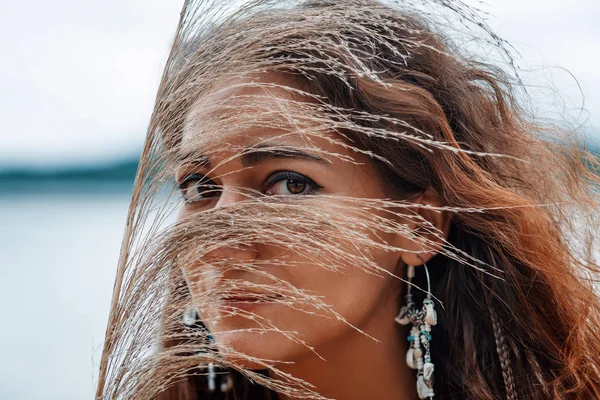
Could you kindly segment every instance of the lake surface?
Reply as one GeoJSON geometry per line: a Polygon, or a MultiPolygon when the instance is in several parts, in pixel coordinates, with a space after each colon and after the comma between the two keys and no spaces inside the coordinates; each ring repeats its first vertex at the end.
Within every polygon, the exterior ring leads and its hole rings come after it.
{"type": "Polygon", "coordinates": [[[0,333],[0,398],[13,400],[28,399],[61,400],[92,399],[94,394],[115,273],[130,196],[130,185],[116,184],[109,187],[72,186],[53,191],[48,189],[0,192],[0,300],[3,312],[0,333]]]}

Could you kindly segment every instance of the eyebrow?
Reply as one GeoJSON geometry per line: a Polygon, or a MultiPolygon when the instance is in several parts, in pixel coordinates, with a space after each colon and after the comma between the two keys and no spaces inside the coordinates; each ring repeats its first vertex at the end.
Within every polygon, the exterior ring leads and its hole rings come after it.
{"type": "MultiPolygon", "coordinates": [[[[302,159],[317,162],[327,166],[331,167],[331,161],[310,153],[291,147],[287,147],[279,145],[263,145],[262,144],[249,147],[240,154],[240,161],[244,167],[250,167],[272,159],[302,159]]],[[[195,152],[184,155],[180,160],[210,169],[211,167],[211,158],[207,155],[195,152]]]]}
{"type": "Polygon", "coordinates": [[[248,151],[244,151],[240,156],[242,165],[249,167],[271,159],[283,159],[290,158],[301,159],[318,162],[331,167],[331,162],[318,156],[295,148],[282,146],[278,145],[275,149],[273,145],[257,145],[248,148],[248,151]]]}

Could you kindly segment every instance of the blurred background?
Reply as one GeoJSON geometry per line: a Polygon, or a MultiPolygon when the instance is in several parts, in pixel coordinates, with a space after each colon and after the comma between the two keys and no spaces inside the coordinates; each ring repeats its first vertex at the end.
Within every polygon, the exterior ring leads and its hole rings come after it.
{"type": "MultiPolygon", "coordinates": [[[[164,0],[28,0],[0,0],[0,233],[0,302],[3,311],[0,326],[0,399],[93,399],[116,266],[135,172],[161,74],[177,24],[182,1],[164,0]]],[[[489,13],[488,24],[520,51],[519,65],[527,70],[536,106],[549,118],[563,120],[581,135],[581,143],[594,151],[600,142],[600,54],[597,50],[600,39],[600,3],[596,0],[489,0],[485,3],[473,0],[468,2],[489,13]]]]}

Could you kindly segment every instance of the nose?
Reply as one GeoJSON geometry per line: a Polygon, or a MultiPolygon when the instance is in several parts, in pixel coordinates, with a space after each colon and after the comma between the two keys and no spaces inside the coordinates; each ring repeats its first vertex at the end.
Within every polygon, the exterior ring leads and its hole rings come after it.
{"type": "MultiPolygon", "coordinates": [[[[259,258],[259,253],[253,243],[244,243],[244,238],[236,237],[232,237],[237,234],[233,231],[229,237],[224,237],[224,243],[208,252],[202,258],[202,262],[203,266],[200,270],[200,286],[206,290],[212,288],[216,288],[222,283],[231,279],[245,279],[249,273],[243,269],[243,265],[250,264],[259,258]]],[[[238,231],[237,235],[242,235],[238,231]]]]}
{"type": "Polygon", "coordinates": [[[219,247],[210,251],[204,256],[204,260],[209,262],[214,261],[232,260],[233,261],[251,261],[258,258],[258,252],[253,244],[243,243],[235,238],[233,239],[234,243],[226,243],[219,247]]]}
{"type": "MultiPolygon", "coordinates": [[[[229,214],[231,228],[230,231],[222,235],[223,245],[211,251],[205,255],[205,260],[215,260],[250,261],[258,258],[258,252],[254,244],[245,242],[244,238],[249,236],[243,230],[249,228],[248,221],[240,222],[236,226],[237,213],[232,210],[229,214]]],[[[217,208],[221,208],[225,211],[227,207],[243,200],[248,200],[248,195],[243,193],[242,189],[238,187],[233,187],[223,186],[218,200],[215,206],[217,208]]]]}

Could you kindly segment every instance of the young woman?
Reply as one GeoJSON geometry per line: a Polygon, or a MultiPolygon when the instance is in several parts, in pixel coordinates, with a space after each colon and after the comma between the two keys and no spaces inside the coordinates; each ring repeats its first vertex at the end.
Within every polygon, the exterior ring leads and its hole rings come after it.
{"type": "Polygon", "coordinates": [[[515,99],[525,99],[520,80],[511,71],[479,61],[467,48],[475,43],[511,66],[510,52],[473,11],[458,2],[382,4],[373,0],[313,0],[280,2],[257,0],[231,14],[216,5],[187,1],[158,96],[137,178],[115,290],[101,367],[97,398],[160,399],[502,399],[600,399],[600,319],[596,283],[599,195],[598,161],[578,146],[572,134],[538,124],[515,99]]]}

